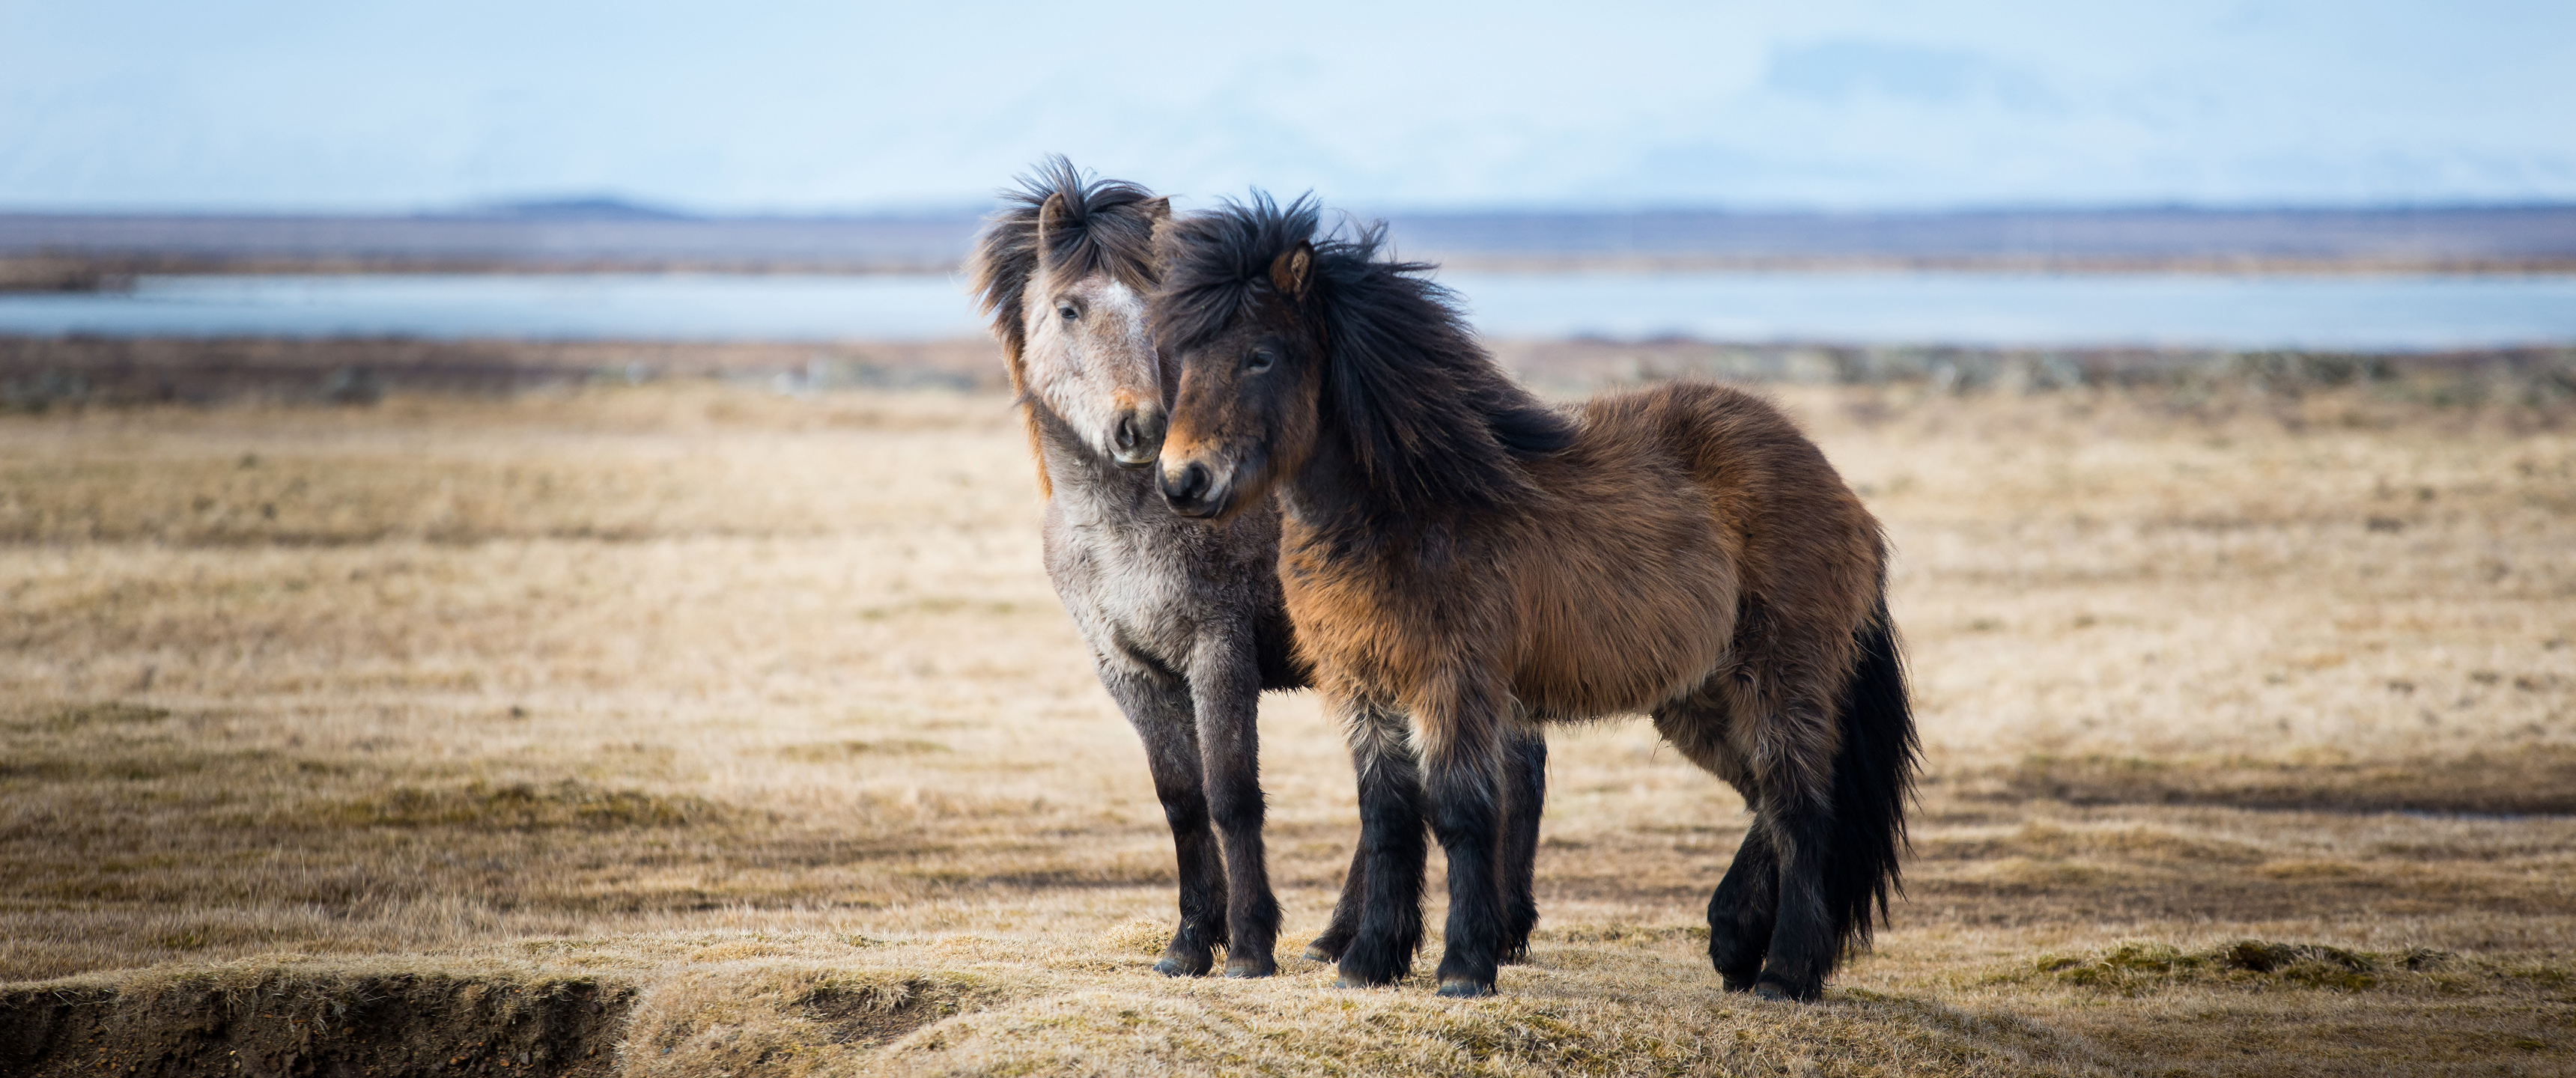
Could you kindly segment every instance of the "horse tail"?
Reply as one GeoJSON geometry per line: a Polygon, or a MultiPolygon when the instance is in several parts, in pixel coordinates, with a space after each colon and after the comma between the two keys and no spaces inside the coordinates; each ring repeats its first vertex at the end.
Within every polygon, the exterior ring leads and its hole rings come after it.
{"type": "Polygon", "coordinates": [[[1869,619],[1854,633],[1859,658],[1843,690],[1840,709],[1841,739],[1831,775],[1832,833],[1821,884],[1838,951],[1868,947],[1877,924],[1885,919],[1891,897],[1902,892],[1900,856],[1907,846],[1905,815],[1919,761],[1919,742],[1912,715],[1900,643],[1888,611],[1883,589],[1869,619]]]}

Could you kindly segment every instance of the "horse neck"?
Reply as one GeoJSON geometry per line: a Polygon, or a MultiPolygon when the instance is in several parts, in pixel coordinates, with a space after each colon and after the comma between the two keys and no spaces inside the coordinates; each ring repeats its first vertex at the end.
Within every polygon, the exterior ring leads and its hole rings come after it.
{"type": "Polygon", "coordinates": [[[1032,416],[1041,467],[1046,471],[1053,496],[1124,516],[1136,516],[1145,508],[1169,512],[1159,504],[1145,505],[1149,496],[1159,501],[1151,469],[1124,470],[1089,446],[1062,419],[1034,399],[1024,404],[1032,416]]]}
{"type": "Polygon", "coordinates": [[[1285,516],[1297,522],[1302,533],[1337,550],[1354,549],[1353,540],[1376,541],[1415,531],[1432,523],[1434,516],[1413,511],[1414,507],[1396,504],[1360,463],[1346,436],[1330,419],[1324,419],[1314,450],[1303,465],[1282,479],[1278,487],[1280,507],[1285,516]]]}
{"type": "MultiPolygon", "coordinates": [[[[1544,494],[1521,479],[1521,463],[1497,447],[1477,445],[1476,431],[1440,440],[1460,451],[1419,456],[1408,462],[1411,474],[1441,477],[1421,484],[1373,471],[1362,464],[1361,433],[1346,426],[1345,420],[1328,408],[1319,413],[1315,446],[1305,464],[1280,482],[1282,508],[1313,532],[1356,532],[1356,538],[1373,540],[1413,535],[1450,527],[1463,517],[1494,511],[1507,491],[1528,498],[1544,494]]],[[[1484,424],[1488,417],[1469,410],[1440,418],[1451,423],[1484,424]]]]}

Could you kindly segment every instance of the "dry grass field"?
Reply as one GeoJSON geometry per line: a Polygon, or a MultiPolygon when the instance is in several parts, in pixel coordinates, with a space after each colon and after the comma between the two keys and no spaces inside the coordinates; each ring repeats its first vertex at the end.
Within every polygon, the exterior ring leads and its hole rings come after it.
{"type": "Polygon", "coordinates": [[[1307,696],[1264,701],[1271,848],[1288,920],[1284,975],[1270,981],[1164,980],[1148,970],[1172,918],[1170,846],[1137,744],[1102,692],[1040,569],[1032,471],[1003,396],[936,392],[775,393],[692,381],[475,399],[395,394],[368,408],[260,405],[67,410],[0,418],[0,1063],[7,1074],[514,1074],[2576,1074],[2576,442],[2562,404],[2445,405],[2365,387],[2174,398],[2119,389],[1949,395],[1908,384],[1777,389],[1890,528],[1928,755],[1908,882],[1889,931],[1812,1007],[1726,996],[1705,963],[1701,910],[1745,825],[1738,798],[1625,721],[1558,737],[1539,870],[1543,929],[1493,1001],[1438,1001],[1425,983],[1346,992],[1294,949],[1322,926],[1356,827],[1345,755],[1307,696]]]}

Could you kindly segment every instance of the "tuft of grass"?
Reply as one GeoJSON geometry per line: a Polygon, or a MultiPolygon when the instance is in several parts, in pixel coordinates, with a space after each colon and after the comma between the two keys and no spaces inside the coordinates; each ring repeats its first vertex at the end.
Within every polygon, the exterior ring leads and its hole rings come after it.
{"type": "Polygon", "coordinates": [[[636,1076],[758,1073],[780,1077],[846,1073],[872,1049],[924,1026],[988,1007],[1011,994],[1008,987],[992,978],[966,973],[910,973],[888,970],[827,970],[775,962],[683,971],[645,991],[628,1028],[619,1060],[621,1073],[636,1076]]]}
{"type": "Polygon", "coordinates": [[[1112,954],[1152,958],[1161,954],[1173,936],[1172,927],[1157,921],[1130,919],[1111,926],[1093,939],[1093,947],[1112,954]]]}
{"type": "Polygon", "coordinates": [[[916,738],[892,738],[880,740],[847,740],[786,746],[777,750],[778,755],[789,759],[812,763],[836,763],[859,757],[878,756],[903,756],[948,753],[954,750],[941,743],[916,738]]]}
{"type": "Polygon", "coordinates": [[[56,733],[66,733],[94,726],[144,725],[162,722],[172,716],[168,708],[119,701],[60,706],[49,710],[39,709],[26,718],[11,721],[0,727],[22,732],[41,731],[56,733]]]}

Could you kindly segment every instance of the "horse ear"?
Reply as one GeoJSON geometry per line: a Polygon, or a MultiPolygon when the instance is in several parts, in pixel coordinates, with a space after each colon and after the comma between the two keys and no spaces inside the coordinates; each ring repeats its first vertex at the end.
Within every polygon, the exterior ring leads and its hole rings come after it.
{"type": "Polygon", "coordinates": [[[1049,195],[1040,208],[1037,222],[1038,260],[1041,265],[1045,264],[1053,247],[1052,240],[1053,234],[1061,228],[1069,210],[1062,190],[1049,195]]]}
{"type": "Polygon", "coordinates": [[[1148,215],[1148,245],[1159,256],[1166,232],[1173,221],[1170,198],[1166,196],[1152,199],[1142,204],[1148,215]]]}
{"type": "Polygon", "coordinates": [[[1297,245],[1275,258],[1268,272],[1272,286],[1283,295],[1302,298],[1310,283],[1314,250],[1310,241],[1300,240],[1297,245]]]}

